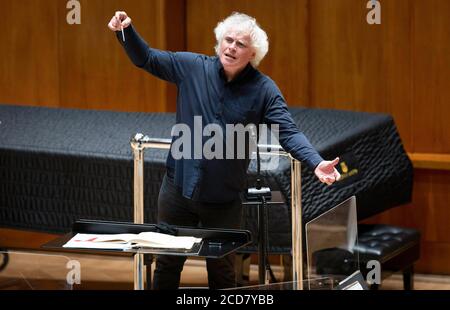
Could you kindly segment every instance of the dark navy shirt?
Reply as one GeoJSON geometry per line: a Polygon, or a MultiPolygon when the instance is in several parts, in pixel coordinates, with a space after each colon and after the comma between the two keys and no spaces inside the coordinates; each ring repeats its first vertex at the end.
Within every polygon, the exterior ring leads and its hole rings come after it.
{"type": "MultiPolygon", "coordinates": [[[[194,133],[194,116],[202,116],[202,128],[209,124],[217,124],[225,129],[226,124],[278,124],[279,128],[279,141],[282,147],[295,158],[306,163],[313,169],[323,160],[296,126],[289,112],[285,101],[279,89],[271,79],[254,68],[250,64],[232,81],[228,82],[224,74],[223,67],[218,57],[214,57],[186,52],[171,52],[150,48],[131,25],[124,30],[126,41],[123,43],[121,33],[117,31],[117,36],[133,63],[157,77],[175,84],[178,89],[176,119],[176,124],[186,124],[194,133]]],[[[167,160],[167,167],[172,172],[175,185],[182,191],[183,196],[195,200],[207,202],[225,202],[235,200],[244,188],[249,159],[181,159],[175,160],[170,151],[167,160]]]]}

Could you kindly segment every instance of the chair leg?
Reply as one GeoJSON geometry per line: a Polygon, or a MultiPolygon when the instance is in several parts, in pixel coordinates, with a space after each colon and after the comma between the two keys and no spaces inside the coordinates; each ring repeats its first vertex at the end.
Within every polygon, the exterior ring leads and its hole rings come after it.
{"type": "Polygon", "coordinates": [[[404,290],[413,290],[414,288],[414,278],[413,280],[414,274],[414,269],[412,264],[411,266],[409,266],[403,270],[403,278],[404,290]]]}

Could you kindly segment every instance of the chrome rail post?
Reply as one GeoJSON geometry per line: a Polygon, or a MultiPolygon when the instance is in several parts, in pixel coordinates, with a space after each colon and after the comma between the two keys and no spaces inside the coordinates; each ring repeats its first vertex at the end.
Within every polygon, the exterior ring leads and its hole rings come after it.
{"type": "MultiPolygon", "coordinates": [[[[143,178],[144,168],[144,149],[142,145],[139,141],[132,139],[131,143],[131,147],[133,152],[134,160],[134,198],[133,202],[134,206],[134,223],[139,224],[144,224],[144,212],[143,189],[143,185],[144,176],[143,178]]],[[[134,290],[143,290],[145,281],[146,281],[145,277],[144,254],[136,253],[134,256],[134,290]]]]}
{"type": "Polygon", "coordinates": [[[290,156],[291,166],[291,207],[292,229],[292,261],[293,283],[293,290],[303,290],[303,250],[302,227],[302,214],[301,191],[301,162],[290,156]]]}
{"type": "MultiPolygon", "coordinates": [[[[151,139],[147,136],[138,133],[131,139],[130,144],[132,149],[134,160],[134,198],[133,202],[134,206],[134,223],[139,224],[144,224],[144,152],[145,148],[169,149],[171,141],[170,139],[151,139]]],[[[136,253],[134,256],[134,290],[143,290],[145,281],[147,280],[145,276],[146,272],[144,262],[144,254],[136,253]]]]}
{"type": "Polygon", "coordinates": [[[258,148],[262,149],[267,151],[260,152],[260,154],[286,156],[290,158],[291,176],[291,202],[292,236],[292,262],[293,290],[303,290],[303,258],[302,213],[301,190],[301,162],[294,158],[279,145],[274,145],[258,144],[258,148]]]}
{"type": "MultiPolygon", "coordinates": [[[[286,152],[278,145],[272,145],[258,144],[258,148],[267,150],[260,154],[266,154],[289,157],[291,169],[291,195],[292,237],[293,282],[294,284],[294,289],[303,290],[303,278],[302,223],[301,188],[301,163],[286,152]]],[[[144,206],[143,193],[144,179],[143,175],[144,171],[144,148],[170,149],[171,139],[153,139],[138,133],[132,138],[130,143],[133,151],[134,161],[134,222],[141,225],[144,221],[144,206]]],[[[141,291],[144,287],[145,269],[144,263],[143,254],[135,254],[134,259],[134,288],[141,291]]]]}

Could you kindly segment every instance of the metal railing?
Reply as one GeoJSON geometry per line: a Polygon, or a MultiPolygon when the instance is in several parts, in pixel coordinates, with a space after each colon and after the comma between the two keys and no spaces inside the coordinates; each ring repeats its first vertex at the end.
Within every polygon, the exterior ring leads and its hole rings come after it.
{"type": "MultiPolygon", "coordinates": [[[[261,154],[277,156],[286,156],[290,158],[291,172],[291,192],[292,236],[292,256],[293,264],[292,266],[294,289],[303,290],[303,268],[302,233],[302,217],[301,194],[301,163],[288,153],[279,145],[257,144],[261,154]]],[[[147,136],[139,133],[132,137],[130,142],[134,158],[134,223],[140,224],[144,224],[144,150],[148,148],[161,149],[170,149],[171,139],[162,139],[150,138],[147,136]]],[[[134,255],[134,288],[141,291],[144,287],[145,277],[144,254],[138,253],[134,255]]]]}

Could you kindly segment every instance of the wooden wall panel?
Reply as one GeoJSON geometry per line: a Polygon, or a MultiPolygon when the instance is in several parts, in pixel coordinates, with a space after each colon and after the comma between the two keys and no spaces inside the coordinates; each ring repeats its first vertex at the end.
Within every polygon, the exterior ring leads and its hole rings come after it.
{"type": "Polygon", "coordinates": [[[395,208],[373,217],[365,222],[372,223],[382,223],[419,229],[421,233],[421,258],[416,267],[417,272],[429,273],[450,274],[450,210],[448,207],[450,200],[450,171],[439,171],[415,169],[413,203],[395,208]]]}
{"type": "MultiPolygon", "coordinates": [[[[174,51],[183,51],[187,50],[186,25],[186,0],[169,0],[164,2],[164,18],[163,20],[165,37],[165,43],[164,45],[167,50],[174,51]]],[[[176,112],[176,104],[177,90],[175,85],[166,83],[166,103],[165,112],[176,112]]]]}
{"type": "Polygon", "coordinates": [[[57,2],[50,0],[40,0],[18,1],[0,0],[0,5],[2,12],[2,21],[4,25],[2,33],[2,42],[0,50],[0,102],[13,104],[59,106],[58,55],[57,41],[58,35],[57,24],[57,2]]]}
{"type": "MultiPolygon", "coordinates": [[[[69,26],[65,20],[67,12],[65,0],[34,0],[20,1],[0,0],[5,28],[0,56],[0,102],[5,103],[129,111],[174,111],[176,92],[174,87],[151,76],[133,66],[106,25],[115,10],[122,9],[129,13],[142,36],[153,46],[162,49],[193,51],[213,55],[215,42],[213,29],[219,21],[234,11],[240,11],[256,17],[269,36],[270,50],[259,69],[276,81],[290,105],[388,113],[393,115],[407,151],[414,153],[443,154],[446,159],[450,153],[450,127],[448,123],[450,110],[450,0],[407,0],[381,1],[381,25],[368,25],[366,21],[366,0],[151,0],[80,0],[82,8],[82,25],[69,26]]],[[[450,219],[449,208],[450,176],[448,171],[415,169],[414,199],[410,205],[398,207],[371,219],[378,222],[418,228],[423,232],[422,257],[418,265],[418,271],[450,274],[450,219]]]]}
{"type": "Polygon", "coordinates": [[[366,20],[366,16],[369,11],[366,7],[364,2],[357,0],[346,1],[324,0],[322,1],[310,1],[309,17],[310,25],[311,99],[311,105],[315,107],[343,109],[358,111],[389,113],[393,115],[404,142],[407,147],[411,144],[411,110],[404,107],[412,105],[411,88],[412,84],[410,46],[410,18],[411,14],[410,1],[406,0],[383,2],[381,6],[382,25],[369,25],[366,20]]]}
{"type": "MultiPolygon", "coordinates": [[[[387,113],[393,116],[407,151],[426,153],[450,153],[450,126],[446,123],[450,113],[449,63],[450,59],[450,2],[445,0],[434,0],[429,2],[414,0],[381,1],[381,25],[369,25],[366,21],[367,12],[366,1],[354,0],[286,1],[274,3],[269,1],[226,1],[187,0],[187,31],[188,49],[205,53],[212,53],[212,47],[215,43],[210,31],[218,21],[236,9],[255,16],[268,33],[271,40],[271,50],[260,68],[278,83],[290,105],[302,105],[320,108],[328,108],[387,113]]],[[[450,215],[448,209],[450,186],[450,175],[445,171],[415,169],[413,202],[406,206],[400,206],[371,219],[369,221],[418,228],[422,233],[422,257],[417,267],[418,271],[450,274],[450,250],[450,215]]]]}
{"type": "MultiPolygon", "coordinates": [[[[145,40],[152,46],[160,48],[166,48],[165,29],[165,10],[164,1],[160,0],[154,1],[142,0],[126,1],[91,0],[82,2],[82,20],[81,25],[69,25],[62,19],[59,24],[60,32],[60,78],[61,106],[65,106],[93,109],[103,109],[125,111],[148,111],[163,112],[167,111],[167,83],[157,79],[134,66],[128,58],[113,33],[106,26],[115,11],[120,10],[126,11],[133,21],[135,27],[145,40]]],[[[61,15],[66,10],[62,7],[61,15]]]]}
{"type": "Polygon", "coordinates": [[[128,12],[141,35],[153,46],[159,48],[185,50],[185,34],[184,30],[185,16],[184,0],[129,0],[81,0],[81,25],[69,25],[66,21],[67,10],[66,5],[67,1],[41,0],[18,1],[0,0],[1,8],[6,12],[5,21],[9,27],[4,35],[6,44],[0,50],[0,102],[7,103],[91,109],[100,109],[124,111],[174,111],[176,88],[135,67],[128,58],[112,32],[107,28],[107,24],[116,10],[124,10],[128,12]]]}
{"type": "Polygon", "coordinates": [[[219,0],[215,1],[205,0],[187,0],[187,50],[214,56],[215,37],[213,31],[217,23],[235,11],[254,16],[260,25],[267,33],[269,38],[269,52],[258,68],[264,73],[270,76],[278,85],[282,91],[287,102],[291,105],[307,105],[309,101],[308,96],[308,57],[307,6],[308,0],[283,0],[282,2],[275,0],[219,0]]]}
{"type": "Polygon", "coordinates": [[[417,228],[421,233],[421,254],[420,259],[415,267],[416,271],[422,273],[445,274],[450,274],[450,227],[449,223],[450,215],[450,210],[448,207],[450,199],[450,172],[446,171],[415,169],[413,198],[411,204],[404,206],[400,206],[373,217],[364,222],[373,223],[381,223],[406,227],[417,228]]]}
{"type": "MultiPolygon", "coordinates": [[[[368,25],[365,20],[368,9],[357,0],[325,0],[309,2],[311,81],[310,99],[312,106],[386,113],[393,115],[407,151],[414,153],[450,153],[450,127],[447,122],[450,112],[450,97],[448,83],[450,79],[450,4],[447,0],[421,1],[381,1],[381,25],[368,25]]],[[[450,214],[448,207],[450,199],[450,174],[446,171],[415,169],[413,201],[410,205],[398,207],[373,218],[369,221],[418,228],[422,233],[422,255],[417,267],[418,272],[450,273],[450,230],[450,214]]]]}
{"type": "Polygon", "coordinates": [[[413,130],[415,138],[412,151],[422,153],[443,153],[450,154],[450,127],[448,123],[450,111],[450,1],[444,0],[421,1],[415,0],[412,21],[412,28],[414,39],[412,47],[413,55],[413,75],[414,79],[413,96],[413,107],[405,107],[413,110],[413,130]]]}

